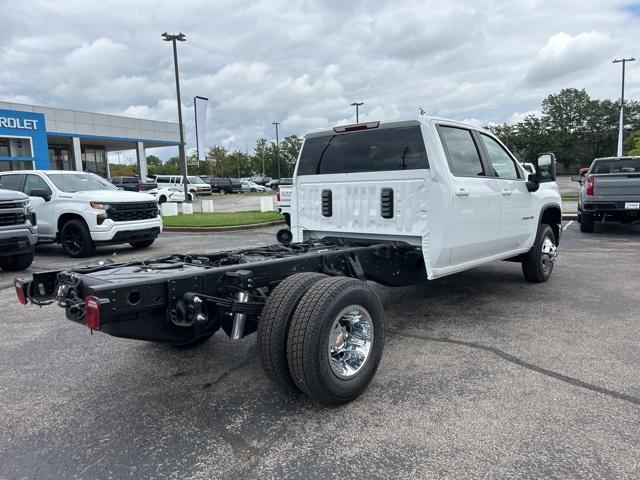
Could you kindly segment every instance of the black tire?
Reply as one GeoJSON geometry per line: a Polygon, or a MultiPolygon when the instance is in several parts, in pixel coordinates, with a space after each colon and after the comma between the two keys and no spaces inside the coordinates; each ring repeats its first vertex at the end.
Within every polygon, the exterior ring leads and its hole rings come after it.
{"type": "Polygon", "coordinates": [[[166,202],[167,200],[166,196],[162,195],[158,198],[158,203],[161,204],[166,202]]]}
{"type": "Polygon", "coordinates": [[[257,192],[257,189],[253,188],[251,188],[251,192],[257,192]]]}
{"type": "Polygon", "coordinates": [[[172,346],[178,349],[187,349],[194,348],[205,343],[210,340],[214,333],[210,333],[203,336],[197,338],[189,342],[181,344],[176,344],[172,346]]]}
{"type": "Polygon", "coordinates": [[[73,258],[81,258],[89,256],[93,254],[95,250],[95,245],[91,238],[89,231],[83,220],[77,219],[73,219],[66,222],[61,229],[60,238],[63,249],[67,255],[73,258]]]}
{"type": "Polygon", "coordinates": [[[310,398],[321,403],[336,405],[354,400],[365,390],[375,375],[382,356],[384,341],[384,314],[381,302],[366,282],[346,277],[331,277],[319,281],[312,285],[300,302],[293,316],[287,342],[287,353],[289,370],[297,387],[310,398]],[[346,314],[345,310],[357,306],[368,314],[373,333],[373,337],[368,354],[363,364],[352,375],[341,379],[330,364],[329,339],[334,323],[338,321],[340,313],[346,314]]]}
{"type": "Polygon", "coordinates": [[[151,239],[151,240],[132,242],[129,243],[133,248],[138,249],[146,248],[150,246],[154,243],[155,239],[151,239]]]}
{"type": "Polygon", "coordinates": [[[306,292],[313,285],[327,276],[322,274],[313,272],[292,275],[279,284],[268,297],[260,317],[257,332],[259,353],[263,368],[268,377],[287,390],[295,390],[295,384],[289,371],[287,356],[287,341],[291,320],[298,304],[306,292]]]}
{"type": "Polygon", "coordinates": [[[591,215],[582,214],[581,216],[580,227],[580,231],[584,233],[592,233],[594,230],[594,223],[595,225],[594,217],[591,215]]]}
{"type": "Polygon", "coordinates": [[[192,193],[190,192],[189,191],[187,198],[188,202],[192,202],[194,197],[192,193]]]}
{"type": "Polygon", "coordinates": [[[34,258],[34,250],[22,254],[5,257],[0,257],[0,269],[7,271],[19,271],[27,269],[32,263],[34,258]]]}
{"type": "Polygon", "coordinates": [[[221,195],[225,195],[226,194],[226,190],[223,188],[222,187],[219,191],[220,196],[221,195]]]}
{"type": "Polygon", "coordinates": [[[291,227],[291,217],[289,213],[285,213],[283,214],[285,222],[288,227],[291,227]]]}
{"type": "Polygon", "coordinates": [[[540,224],[538,228],[535,244],[527,254],[522,262],[522,269],[525,279],[534,283],[541,283],[547,281],[553,270],[555,259],[555,250],[557,243],[555,235],[551,226],[544,224],[540,224]],[[553,248],[552,254],[548,254],[543,251],[547,239],[551,241],[553,248]]]}

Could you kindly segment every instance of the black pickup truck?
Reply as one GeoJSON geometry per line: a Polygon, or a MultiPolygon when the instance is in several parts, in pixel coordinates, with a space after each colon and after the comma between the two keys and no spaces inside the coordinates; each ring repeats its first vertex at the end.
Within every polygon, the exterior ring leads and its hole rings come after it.
{"type": "Polygon", "coordinates": [[[229,178],[218,177],[204,176],[199,177],[205,182],[211,185],[212,192],[223,194],[230,193],[240,193],[242,185],[240,181],[235,179],[229,178]]]}

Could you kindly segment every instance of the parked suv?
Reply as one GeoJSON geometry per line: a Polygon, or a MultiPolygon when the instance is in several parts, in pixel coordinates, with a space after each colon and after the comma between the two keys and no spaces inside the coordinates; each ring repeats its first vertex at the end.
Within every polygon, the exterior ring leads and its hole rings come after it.
{"type": "Polygon", "coordinates": [[[29,198],[22,193],[10,190],[0,189],[0,268],[9,271],[17,271],[27,269],[31,264],[34,257],[34,249],[37,239],[36,215],[31,208],[29,198]]]}
{"type": "MultiPolygon", "coordinates": [[[[203,181],[200,177],[194,176],[188,176],[188,190],[193,196],[198,195],[207,195],[211,193],[211,186],[203,181]]],[[[158,187],[172,187],[183,188],[182,177],[181,175],[156,175],[155,180],[158,187]]]]}
{"type": "Polygon", "coordinates": [[[85,257],[91,255],[97,245],[118,244],[128,243],[135,248],[144,248],[150,246],[162,231],[162,221],[156,199],[148,194],[118,190],[114,185],[94,174],[74,171],[52,171],[33,170],[25,171],[4,172],[0,174],[0,184],[5,188],[21,192],[30,197],[32,207],[37,215],[39,242],[60,242],[64,250],[71,257],[85,257]]]}
{"type": "Polygon", "coordinates": [[[237,193],[241,191],[241,182],[235,180],[230,178],[215,177],[207,176],[201,176],[202,180],[211,186],[211,191],[222,194],[231,193],[237,193]]]}
{"type": "Polygon", "coordinates": [[[115,177],[110,177],[108,180],[117,187],[121,189],[129,191],[146,192],[153,189],[157,188],[156,182],[150,179],[142,180],[136,176],[117,176],[115,177]]]}

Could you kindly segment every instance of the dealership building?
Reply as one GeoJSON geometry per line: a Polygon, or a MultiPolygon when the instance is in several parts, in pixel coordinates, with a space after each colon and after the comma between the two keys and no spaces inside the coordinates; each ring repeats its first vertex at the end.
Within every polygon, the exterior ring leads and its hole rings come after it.
{"type": "Polygon", "coordinates": [[[127,150],[135,150],[139,175],[144,178],[147,174],[146,148],[173,146],[179,146],[179,123],[163,122],[59,108],[44,107],[0,101],[0,171],[31,169],[70,170],[92,172],[105,177],[110,176],[107,152],[127,150]]]}

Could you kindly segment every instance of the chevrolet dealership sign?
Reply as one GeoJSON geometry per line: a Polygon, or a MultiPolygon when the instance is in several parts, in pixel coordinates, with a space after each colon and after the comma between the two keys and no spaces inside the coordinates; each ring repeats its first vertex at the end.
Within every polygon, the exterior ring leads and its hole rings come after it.
{"type": "Polygon", "coordinates": [[[0,127],[15,129],[37,130],[38,126],[38,120],[30,119],[24,119],[12,117],[4,117],[0,116],[0,127]]]}

